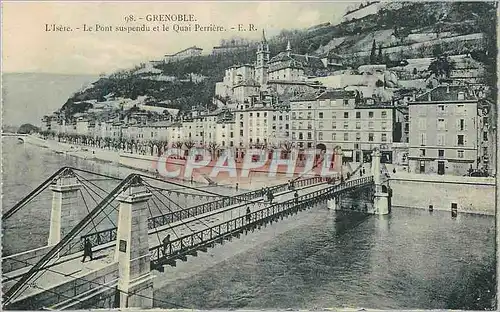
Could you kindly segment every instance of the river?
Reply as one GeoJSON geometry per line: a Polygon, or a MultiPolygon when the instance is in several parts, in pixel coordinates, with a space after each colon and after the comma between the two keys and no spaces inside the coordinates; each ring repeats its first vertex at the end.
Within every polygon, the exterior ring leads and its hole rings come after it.
{"type": "MultiPolygon", "coordinates": [[[[323,206],[314,208],[224,245],[226,252],[239,251],[222,260],[204,264],[206,268],[166,283],[155,291],[155,307],[172,308],[176,305],[202,309],[244,309],[291,308],[310,309],[332,307],[360,307],[382,309],[462,309],[475,310],[494,309],[495,279],[496,274],[494,217],[462,214],[453,219],[448,212],[395,208],[388,217],[368,216],[330,211],[323,206]]],[[[46,149],[18,143],[16,139],[4,139],[3,154],[3,207],[8,209],[32,189],[62,166],[66,165],[123,176],[125,169],[56,154],[46,149]]],[[[31,248],[42,243],[46,238],[46,217],[29,216],[2,231],[17,233],[4,236],[3,248],[31,248]]],[[[196,264],[198,258],[190,258],[185,265],[196,264]]]]}

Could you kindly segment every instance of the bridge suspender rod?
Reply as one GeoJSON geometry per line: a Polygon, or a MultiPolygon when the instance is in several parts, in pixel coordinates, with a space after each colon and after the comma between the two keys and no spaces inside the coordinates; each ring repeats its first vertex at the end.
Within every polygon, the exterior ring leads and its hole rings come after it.
{"type": "Polygon", "coordinates": [[[136,174],[141,177],[158,181],[184,188],[185,189],[189,189],[194,190],[212,195],[224,197],[231,197],[229,196],[228,196],[213,192],[202,189],[198,189],[194,187],[191,187],[187,185],[184,185],[182,184],[169,181],[165,181],[165,180],[149,176],[142,174],[136,174]]]}
{"type": "Polygon", "coordinates": [[[2,221],[4,221],[11,217],[13,215],[23,207],[37,195],[47,187],[48,187],[53,180],[65,170],[69,168],[70,167],[62,167],[54,173],[31,192],[17,203],[14,207],[2,214],[2,221]]]}
{"type": "Polygon", "coordinates": [[[114,199],[116,194],[123,190],[133,182],[138,176],[134,174],[131,174],[116,186],[103,201],[102,201],[59,242],[32,267],[26,274],[4,294],[4,303],[5,305],[12,301],[14,297],[24,285],[26,285],[41,268],[48,262],[64,247],[99,213],[114,199]]]}
{"type": "Polygon", "coordinates": [[[124,180],[121,178],[109,175],[98,173],[82,169],[70,167],[72,170],[76,171],[90,174],[94,175],[111,179],[116,180],[124,180]]]}

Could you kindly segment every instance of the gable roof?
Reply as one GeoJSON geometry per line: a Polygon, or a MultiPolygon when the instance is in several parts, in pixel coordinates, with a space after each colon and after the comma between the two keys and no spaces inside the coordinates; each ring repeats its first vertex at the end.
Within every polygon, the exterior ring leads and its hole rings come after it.
{"type": "Polygon", "coordinates": [[[477,100],[476,96],[470,93],[470,91],[467,87],[463,86],[447,86],[443,85],[435,88],[416,97],[415,102],[432,102],[455,101],[459,101],[458,96],[459,92],[463,92],[465,101],[477,100]]]}

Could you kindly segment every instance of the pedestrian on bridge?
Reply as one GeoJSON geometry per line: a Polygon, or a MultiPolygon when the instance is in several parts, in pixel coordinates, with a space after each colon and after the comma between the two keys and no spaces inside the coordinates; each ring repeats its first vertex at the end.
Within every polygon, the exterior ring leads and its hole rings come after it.
{"type": "Polygon", "coordinates": [[[162,244],[163,242],[163,254],[166,255],[168,246],[169,246],[170,242],[170,234],[169,234],[163,239],[162,244]]]}
{"type": "Polygon", "coordinates": [[[274,196],[271,190],[268,190],[267,196],[270,203],[271,205],[274,198],[274,196]]]}
{"type": "Polygon", "coordinates": [[[93,259],[92,250],[92,245],[89,239],[87,237],[85,240],[83,254],[83,258],[81,262],[83,263],[87,257],[87,256],[90,257],[90,261],[94,260],[93,259]]]}
{"type": "Polygon", "coordinates": [[[298,202],[298,193],[299,192],[295,191],[294,198],[295,203],[297,206],[298,202]]]}
{"type": "Polygon", "coordinates": [[[246,220],[248,224],[251,220],[251,211],[249,207],[247,207],[246,212],[246,220]]]}

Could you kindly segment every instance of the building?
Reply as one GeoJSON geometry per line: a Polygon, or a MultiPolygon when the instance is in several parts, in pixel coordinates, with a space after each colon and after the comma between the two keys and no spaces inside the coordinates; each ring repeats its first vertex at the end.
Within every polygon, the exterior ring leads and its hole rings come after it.
{"type": "Polygon", "coordinates": [[[194,46],[187,48],[178,52],[174,54],[166,55],[164,57],[164,61],[167,63],[173,61],[177,61],[183,59],[201,55],[203,49],[195,46],[194,46]]]}
{"type": "Polygon", "coordinates": [[[313,148],[333,150],[337,146],[341,147],[346,160],[358,162],[365,161],[370,161],[373,148],[378,147],[382,153],[382,161],[392,163],[393,122],[395,111],[391,105],[369,105],[364,102],[356,102],[356,93],[352,91],[346,91],[342,89],[324,91],[321,95],[313,94],[305,94],[291,100],[290,104],[291,116],[292,141],[296,141],[299,148],[313,148]]]}
{"type": "Polygon", "coordinates": [[[470,169],[475,169],[480,165],[478,150],[481,144],[481,140],[479,132],[481,120],[478,116],[478,101],[474,94],[463,86],[439,86],[417,97],[415,101],[409,103],[410,134],[409,143],[409,171],[414,173],[464,175],[468,173],[470,169]]]}

